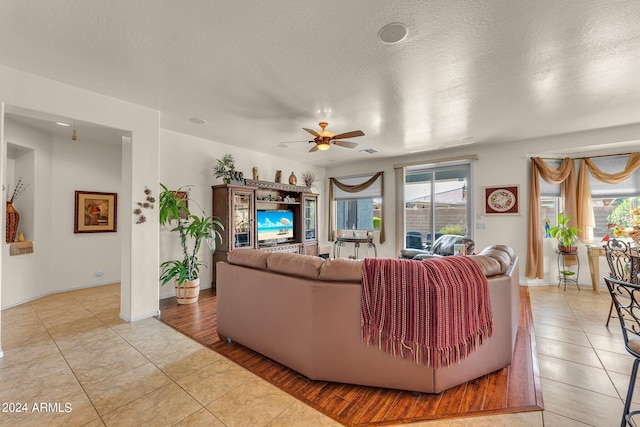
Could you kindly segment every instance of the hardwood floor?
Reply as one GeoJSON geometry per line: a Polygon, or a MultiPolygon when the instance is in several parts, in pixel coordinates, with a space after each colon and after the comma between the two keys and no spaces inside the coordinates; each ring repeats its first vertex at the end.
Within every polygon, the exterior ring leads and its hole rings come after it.
{"type": "Polygon", "coordinates": [[[161,315],[159,319],[275,385],[286,392],[343,424],[352,426],[381,425],[438,419],[542,410],[542,398],[528,288],[520,287],[520,322],[513,362],[510,366],[448,390],[440,394],[415,394],[411,392],[380,388],[310,380],[274,361],[236,343],[228,344],[219,341],[216,329],[216,294],[210,290],[201,291],[199,301],[195,304],[179,306],[173,297],[160,302],[161,315]]]}

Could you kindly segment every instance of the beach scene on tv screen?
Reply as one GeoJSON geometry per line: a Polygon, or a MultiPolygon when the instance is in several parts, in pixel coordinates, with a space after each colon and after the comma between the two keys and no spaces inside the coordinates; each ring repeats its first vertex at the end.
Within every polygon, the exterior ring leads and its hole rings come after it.
{"type": "Polygon", "coordinates": [[[270,240],[288,238],[293,238],[293,219],[292,212],[288,211],[258,211],[258,240],[270,240]]]}

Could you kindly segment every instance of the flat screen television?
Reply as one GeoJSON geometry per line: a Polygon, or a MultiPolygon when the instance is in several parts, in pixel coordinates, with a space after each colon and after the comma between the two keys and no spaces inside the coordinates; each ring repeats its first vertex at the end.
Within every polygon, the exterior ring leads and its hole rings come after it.
{"type": "Polygon", "coordinates": [[[293,212],[289,210],[257,210],[257,233],[258,243],[265,245],[289,242],[294,241],[294,225],[293,212]]]}

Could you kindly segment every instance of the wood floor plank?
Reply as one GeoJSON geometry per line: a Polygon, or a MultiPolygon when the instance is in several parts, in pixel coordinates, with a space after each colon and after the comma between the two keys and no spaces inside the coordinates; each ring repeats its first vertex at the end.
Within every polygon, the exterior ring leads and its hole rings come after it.
{"type": "Polygon", "coordinates": [[[354,424],[359,425],[366,425],[383,421],[387,412],[394,404],[397,399],[400,399],[401,392],[397,390],[387,389],[380,389],[380,393],[375,396],[369,406],[369,410],[360,414],[360,416],[354,419],[354,424]]]}
{"type": "Polygon", "coordinates": [[[466,392],[467,382],[458,386],[445,390],[442,394],[439,404],[435,410],[434,415],[445,415],[449,416],[452,414],[456,414],[460,412],[460,406],[463,398],[466,392]]]}
{"type": "Polygon", "coordinates": [[[520,322],[513,361],[509,367],[437,394],[416,394],[405,391],[311,380],[288,368],[237,343],[228,344],[220,341],[216,329],[216,296],[214,291],[202,290],[198,303],[187,305],[178,305],[173,298],[162,299],[160,304],[161,312],[159,319],[273,384],[308,405],[322,412],[344,425],[357,426],[398,424],[430,419],[464,417],[481,413],[485,415],[542,409],[542,397],[535,345],[535,336],[527,287],[521,287],[520,298],[520,322]]]}
{"type": "Polygon", "coordinates": [[[460,407],[460,412],[467,413],[478,412],[483,410],[484,402],[486,395],[488,384],[488,375],[486,375],[468,382],[460,407]]]}
{"type": "Polygon", "coordinates": [[[408,419],[419,401],[419,396],[406,392],[401,392],[399,395],[400,398],[396,399],[384,416],[383,421],[389,422],[404,419],[408,419]]]}
{"type": "Polygon", "coordinates": [[[504,368],[491,374],[488,379],[487,393],[486,394],[483,407],[484,410],[494,410],[506,407],[507,405],[507,394],[500,392],[496,392],[508,389],[509,373],[509,368],[504,368]]]}
{"type": "Polygon", "coordinates": [[[381,388],[365,387],[352,399],[351,404],[338,413],[339,419],[352,420],[359,420],[361,415],[369,410],[374,403],[376,398],[381,392],[381,388]]]}
{"type": "Polygon", "coordinates": [[[423,393],[420,394],[411,414],[410,413],[410,418],[415,419],[432,419],[436,416],[436,412],[439,407],[445,393],[437,394],[431,394],[423,393]]]}

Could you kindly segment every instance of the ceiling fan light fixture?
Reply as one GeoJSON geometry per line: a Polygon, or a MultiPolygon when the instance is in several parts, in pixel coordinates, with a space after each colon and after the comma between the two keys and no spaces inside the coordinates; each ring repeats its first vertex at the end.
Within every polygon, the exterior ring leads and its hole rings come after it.
{"type": "Polygon", "coordinates": [[[330,146],[331,145],[327,142],[318,142],[317,144],[318,150],[324,151],[329,150],[330,146]]]}

